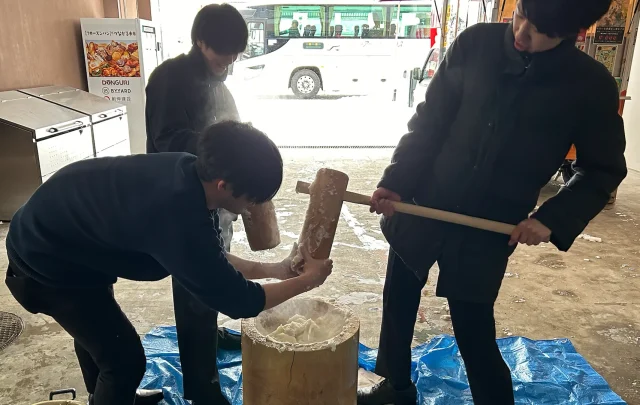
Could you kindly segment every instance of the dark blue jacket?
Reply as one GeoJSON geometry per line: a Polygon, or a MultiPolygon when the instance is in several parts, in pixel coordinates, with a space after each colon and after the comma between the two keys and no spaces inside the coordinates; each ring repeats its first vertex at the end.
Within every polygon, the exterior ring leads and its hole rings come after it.
{"type": "Polygon", "coordinates": [[[253,317],[263,310],[265,303],[264,291],[259,284],[247,280],[227,261],[217,224],[217,213],[208,211],[204,190],[195,169],[195,156],[184,153],[166,153],[85,160],[71,164],[60,170],[39,188],[13,218],[6,241],[10,263],[22,273],[47,286],[70,289],[114,284],[118,278],[155,281],[170,275],[206,305],[231,317],[253,317]]]}

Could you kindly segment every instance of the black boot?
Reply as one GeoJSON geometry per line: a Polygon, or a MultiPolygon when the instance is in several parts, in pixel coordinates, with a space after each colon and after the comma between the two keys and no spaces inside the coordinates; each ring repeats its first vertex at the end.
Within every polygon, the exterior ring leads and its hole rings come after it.
{"type": "Polygon", "coordinates": [[[241,336],[230,333],[226,328],[220,327],[218,330],[218,348],[226,350],[241,350],[241,336]]]}
{"type": "Polygon", "coordinates": [[[417,401],[417,390],[414,384],[412,383],[407,387],[400,390],[394,388],[388,380],[385,380],[370,388],[359,390],[358,389],[357,400],[358,405],[416,405],[417,401]]]}
{"type": "MultiPolygon", "coordinates": [[[[162,390],[148,390],[138,389],[135,396],[134,405],[155,405],[164,399],[164,395],[162,390]]],[[[93,405],[94,401],[93,394],[89,395],[88,405],[93,405]]]]}

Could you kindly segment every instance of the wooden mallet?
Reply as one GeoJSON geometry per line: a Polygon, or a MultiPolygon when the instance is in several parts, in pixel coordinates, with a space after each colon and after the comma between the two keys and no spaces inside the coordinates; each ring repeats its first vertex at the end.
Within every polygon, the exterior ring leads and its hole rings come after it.
{"type": "MultiPolygon", "coordinates": [[[[399,202],[392,202],[396,212],[408,214],[436,220],[467,226],[474,228],[490,231],[507,235],[511,235],[516,226],[514,225],[499,222],[450,212],[416,205],[399,202]]],[[[345,191],[340,202],[344,201],[362,205],[370,206],[370,196],[345,191]]],[[[310,184],[298,180],[296,188],[296,193],[310,194],[310,184]]],[[[329,198],[341,198],[338,194],[329,198]]]]}
{"type": "MultiPolygon", "coordinates": [[[[315,259],[328,259],[331,251],[349,178],[345,173],[333,169],[322,168],[317,173],[313,184],[305,183],[306,194],[310,194],[310,200],[302,230],[299,237],[298,244],[309,251],[310,255],[315,259]]],[[[292,269],[297,272],[302,271],[303,263],[301,252],[293,260],[292,269]]]]}
{"type": "Polygon", "coordinates": [[[275,248],[281,243],[279,228],[274,204],[271,200],[262,204],[255,205],[251,206],[242,213],[242,217],[248,242],[252,251],[261,251],[275,248]]]}

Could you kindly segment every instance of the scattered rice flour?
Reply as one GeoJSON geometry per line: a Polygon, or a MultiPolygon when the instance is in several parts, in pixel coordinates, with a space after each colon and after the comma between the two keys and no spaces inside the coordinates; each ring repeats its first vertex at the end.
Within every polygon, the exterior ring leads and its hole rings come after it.
{"type": "Polygon", "coordinates": [[[598,237],[596,237],[586,234],[580,234],[578,237],[578,239],[583,239],[587,241],[601,243],[602,241],[602,239],[598,237]]]}

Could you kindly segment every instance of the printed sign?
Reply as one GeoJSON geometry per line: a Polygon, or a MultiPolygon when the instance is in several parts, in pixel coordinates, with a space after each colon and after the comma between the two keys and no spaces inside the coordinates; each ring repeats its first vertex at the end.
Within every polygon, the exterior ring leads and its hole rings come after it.
{"type": "Polygon", "coordinates": [[[121,26],[111,28],[105,24],[100,24],[95,26],[83,26],[83,35],[85,50],[85,62],[87,67],[89,88],[92,93],[101,95],[105,98],[125,105],[140,102],[139,98],[143,90],[143,85],[141,81],[139,46],[137,38],[137,30],[132,25],[131,29],[126,29],[121,26]]]}
{"type": "Polygon", "coordinates": [[[143,90],[141,80],[140,78],[122,78],[116,77],[112,78],[108,77],[89,77],[89,84],[91,89],[99,89],[100,94],[105,98],[125,105],[134,102],[139,101],[137,99],[143,90]]]}
{"type": "Polygon", "coordinates": [[[449,37],[450,31],[449,27],[451,19],[452,6],[448,5],[446,12],[445,20],[444,18],[445,23],[442,30],[442,34],[444,39],[444,46],[447,47],[449,43],[453,42],[451,41],[449,37]]]}
{"type": "Polygon", "coordinates": [[[618,46],[612,45],[598,45],[596,48],[595,59],[604,65],[609,71],[612,75],[614,72],[615,62],[618,46]]]}
{"type": "Polygon", "coordinates": [[[581,29],[578,34],[576,41],[577,42],[586,42],[587,30],[585,29],[581,29]]]}
{"type": "Polygon", "coordinates": [[[584,52],[585,51],[586,43],[586,39],[587,33],[586,29],[582,29],[578,34],[578,35],[576,39],[576,44],[575,44],[578,49],[584,52]]]}
{"type": "Polygon", "coordinates": [[[620,77],[615,77],[616,83],[618,87],[618,91],[621,92],[622,90],[622,78],[620,77]]]}
{"type": "Polygon", "coordinates": [[[624,39],[625,27],[596,27],[596,30],[594,39],[594,43],[607,44],[622,44],[624,39]]]}

